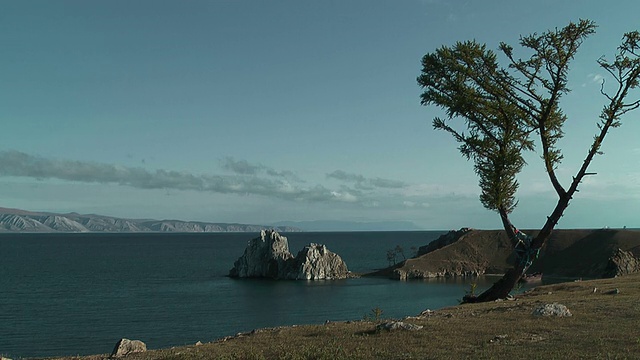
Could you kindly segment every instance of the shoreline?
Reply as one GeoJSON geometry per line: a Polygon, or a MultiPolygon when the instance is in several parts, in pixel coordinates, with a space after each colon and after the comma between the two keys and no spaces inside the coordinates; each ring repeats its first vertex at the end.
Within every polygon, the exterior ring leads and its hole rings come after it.
{"type": "MultiPolygon", "coordinates": [[[[202,344],[150,350],[146,352],[128,355],[126,359],[152,360],[159,359],[202,359],[211,358],[234,359],[277,359],[283,354],[292,359],[306,359],[311,352],[321,359],[373,359],[430,358],[508,358],[527,352],[534,358],[584,358],[603,357],[632,358],[640,349],[640,338],[635,330],[640,319],[640,310],[637,306],[640,290],[636,285],[640,280],[640,273],[611,279],[574,281],[538,286],[516,297],[511,301],[459,305],[431,311],[426,310],[420,315],[403,317],[402,321],[426,327],[422,331],[376,331],[376,325],[382,321],[359,321],[330,322],[320,325],[299,325],[257,329],[221,338],[202,344]],[[537,305],[562,302],[572,313],[571,317],[541,318],[531,315],[537,305]]],[[[55,357],[47,359],[69,360],[73,359],[90,360],[107,359],[107,353],[99,355],[55,357]]]]}

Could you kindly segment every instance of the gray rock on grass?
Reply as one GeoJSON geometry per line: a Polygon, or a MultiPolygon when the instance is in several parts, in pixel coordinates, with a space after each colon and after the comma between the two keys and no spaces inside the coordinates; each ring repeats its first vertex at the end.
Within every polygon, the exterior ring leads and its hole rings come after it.
{"type": "Polygon", "coordinates": [[[618,248],[612,255],[609,259],[606,267],[604,271],[603,277],[608,278],[632,274],[635,273],[640,272],[640,260],[634,256],[632,252],[628,251],[624,251],[618,248]]]}
{"type": "Polygon", "coordinates": [[[379,331],[383,330],[390,331],[404,330],[407,331],[413,331],[422,330],[423,326],[407,323],[399,321],[387,321],[387,322],[380,324],[376,326],[376,330],[379,331]]]}
{"type": "Polygon", "coordinates": [[[145,343],[139,340],[130,340],[125,338],[121,338],[115,346],[113,351],[110,357],[113,358],[118,358],[134,353],[146,352],[147,348],[145,343]]]}
{"type": "Polygon", "coordinates": [[[545,304],[538,307],[533,310],[532,315],[535,316],[541,316],[546,317],[550,316],[563,317],[568,317],[572,316],[572,315],[568,308],[564,305],[557,303],[550,304],[545,304]]]}

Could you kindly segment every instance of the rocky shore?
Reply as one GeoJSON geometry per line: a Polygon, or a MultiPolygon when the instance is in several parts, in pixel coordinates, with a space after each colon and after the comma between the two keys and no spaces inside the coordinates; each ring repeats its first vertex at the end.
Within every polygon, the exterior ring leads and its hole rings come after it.
{"type": "MultiPolygon", "coordinates": [[[[575,281],[538,287],[507,301],[460,305],[436,310],[428,309],[400,320],[379,319],[333,322],[316,325],[303,325],[257,329],[203,343],[198,341],[186,346],[127,353],[125,359],[136,360],[181,359],[334,359],[509,359],[514,358],[561,359],[637,358],[638,346],[637,325],[640,321],[640,313],[637,309],[640,275],[634,274],[615,278],[587,281],[575,281]]],[[[110,358],[109,354],[57,358],[61,360],[102,360],[110,358]]]]}

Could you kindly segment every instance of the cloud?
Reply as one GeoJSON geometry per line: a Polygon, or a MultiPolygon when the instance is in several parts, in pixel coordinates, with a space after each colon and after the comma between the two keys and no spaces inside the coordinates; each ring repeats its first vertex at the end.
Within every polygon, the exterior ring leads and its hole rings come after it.
{"type": "Polygon", "coordinates": [[[600,74],[596,74],[590,73],[588,76],[589,78],[592,82],[601,83],[604,78],[604,76],[600,74]]]}
{"type": "MultiPolygon", "coordinates": [[[[599,74],[589,73],[587,76],[587,77],[591,83],[596,83],[600,85],[603,83],[604,79],[605,79],[603,75],[599,74]]],[[[585,87],[589,84],[585,83],[582,83],[581,87],[585,87]]]]}
{"type": "Polygon", "coordinates": [[[239,175],[252,175],[265,174],[269,176],[285,178],[291,181],[303,183],[305,182],[291,171],[285,170],[282,171],[271,168],[261,164],[252,164],[244,160],[237,160],[232,157],[226,157],[220,161],[222,169],[232,172],[239,175]]]}
{"type": "Polygon", "coordinates": [[[407,187],[409,185],[404,182],[396,180],[385,179],[377,177],[375,178],[367,178],[362,175],[350,173],[348,173],[342,170],[336,170],[331,173],[326,174],[326,178],[332,178],[346,182],[355,183],[356,187],[361,189],[372,190],[375,188],[392,189],[399,189],[407,187]]]}
{"type": "Polygon", "coordinates": [[[186,190],[247,195],[258,195],[296,201],[321,202],[340,202],[353,203],[359,201],[357,192],[344,189],[338,191],[329,189],[321,185],[305,188],[294,185],[285,179],[259,177],[251,175],[258,171],[256,167],[242,162],[228,162],[228,168],[247,175],[199,175],[182,172],[163,170],[150,171],[142,168],[134,167],[125,167],[116,165],[100,163],[50,159],[39,157],[16,151],[0,152],[0,175],[9,176],[28,177],[42,180],[47,179],[55,179],[88,183],[98,183],[123,185],[141,189],[163,189],[186,190]]]}
{"type": "Polygon", "coordinates": [[[334,204],[344,206],[355,206],[362,210],[378,208],[388,211],[399,211],[410,209],[421,211],[428,207],[434,209],[455,204],[477,203],[477,195],[467,196],[450,192],[443,192],[440,187],[412,185],[400,181],[378,178],[367,178],[363,176],[342,171],[336,171],[326,176],[346,182],[333,187],[317,184],[300,184],[278,175],[291,173],[287,171],[278,171],[259,165],[253,165],[245,161],[225,160],[223,167],[235,173],[230,175],[208,174],[197,174],[159,169],[150,170],[139,167],[127,167],[103,163],[53,159],[35,156],[16,151],[0,151],[0,176],[12,176],[46,180],[53,179],[85,183],[113,184],[138,189],[157,189],[165,191],[190,191],[247,196],[259,196],[268,199],[315,204],[334,204]]]}
{"type": "Polygon", "coordinates": [[[407,200],[406,199],[403,203],[404,206],[409,208],[413,208],[420,207],[426,208],[430,207],[430,204],[428,203],[417,203],[413,201],[407,200]]]}
{"type": "Polygon", "coordinates": [[[260,169],[260,166],[253,165],[249,164],[246,160],[236,160],[232,157],[227,157],[221,160],[221,167],[226,170],[228,170],[237,174],[246,175],[253,175],[257,174],[260,169]]]}

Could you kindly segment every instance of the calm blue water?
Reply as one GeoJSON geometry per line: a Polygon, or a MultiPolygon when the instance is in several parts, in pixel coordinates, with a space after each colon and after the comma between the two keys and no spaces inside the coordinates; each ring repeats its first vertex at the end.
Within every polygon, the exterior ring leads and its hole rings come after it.
{"type": "MultiPolygon", "coordinates": [[[[465,281],[415,281],[405,282],[367,278],[317,282],[297,281],[237,280],[225,277],[234,262],[243,252],[248,240],[258,234],[240,233],[191,234],[0,234],[0,354],[13,358],[22,357],[109,353],[119,338],[141,339],[151,348],[167,347],[208,341],[261,327],[360,319],[375,307],[383,309],[385,318],[414,315],[427,308],[432,309],[456,304],[469,286],[465,281]]],[[[387,266],[386,251],[400,244],[409,253],[409,247],[424,245],[438,237],[442,232],[347,232],[341,233],[288,233],[290,249],[294,254],[309,242],[323,243],[332,251],[339,253],[353,272],[365,272],[387,266]]]]}

